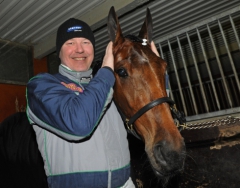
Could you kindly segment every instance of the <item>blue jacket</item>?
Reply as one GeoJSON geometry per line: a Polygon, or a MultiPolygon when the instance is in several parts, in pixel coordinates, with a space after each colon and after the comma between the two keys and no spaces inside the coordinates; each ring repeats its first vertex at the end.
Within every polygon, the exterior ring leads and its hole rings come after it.
{"type": "Polygon", "coordinates": [[[27,112],[29,120],[35,130],[37,138],[38,146],[44,160],[44,166],[50,188],[75,188],[120,187],[126,182],[130,175],[130,157],[127,139],[127,134],[122,121],[112,100],[113,88],[115,80],[113,73],[107,68],[101,68],[98,72],[95,77],[91,79],[91,70],[84,72],[75,72],[67,69],[60,65],[58,74],[52,75],[46,73],[38,75],[30,80],[27,86],[27,99],[28,103],[27,112]]]}

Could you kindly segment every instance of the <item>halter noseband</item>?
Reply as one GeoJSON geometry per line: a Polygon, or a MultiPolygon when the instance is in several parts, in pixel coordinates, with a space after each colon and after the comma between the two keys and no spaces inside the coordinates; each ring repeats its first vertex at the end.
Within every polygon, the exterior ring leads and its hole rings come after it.
{"type": "Polygon", "coordinates": [[[146,112],[156,106],[163,103],[167,102],[170,106],[170,108],[173,118],[177,119],[179,123],[176,124],[180,131],[185,128],[186,121],[185,117],[183,113],[178,111],[175,106],[175,102],[171,99],[168,97],[163,97],[155,100],[154,100],[143,107],[139,110],[129,119],[124,115],[117,105],[116,105],[121,116],[124,122],[127,131],[139,139],[141,139],[139,135],[137,133],[134,128],[133,123],[146,112]]]}

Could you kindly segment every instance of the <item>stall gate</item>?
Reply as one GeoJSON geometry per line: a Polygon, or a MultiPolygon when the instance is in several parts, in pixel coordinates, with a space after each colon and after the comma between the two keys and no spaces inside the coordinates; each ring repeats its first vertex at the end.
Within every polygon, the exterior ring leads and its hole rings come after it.
{"type": "Polygon", "coordinates": [[[185,113],[188,121],[229,114],[238,113],[240,112],[240,84],[239,80],[240,64],[240,44],[239,40],[240,32],[240,11],[209,21],[208,22],[180,33],[179,32],[169,38],[166,37],[157,43],[159,46],[161,56],[168,62],[168,68],[167,73],[169,77],[170,97],[176,102],[177,108],[185,113]]]}

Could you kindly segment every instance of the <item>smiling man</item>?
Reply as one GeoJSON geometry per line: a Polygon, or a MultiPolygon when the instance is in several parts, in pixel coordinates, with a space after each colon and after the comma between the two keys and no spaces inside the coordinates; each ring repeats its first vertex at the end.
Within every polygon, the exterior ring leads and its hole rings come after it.
{"type": "Polygon", "coordinates": [[[64,43],[60,52],[60,55],[61,63],[65,65],[71,69],[71,70],[80,71],[85,71],[89,69],[93,60],[94,56],[93,57],[94,51],[93,46],[90,40],[89,40],[85,38],[72,38],[64,43]]]}
{"type": "Polygon", "coordinates": [[[27,112],[30,123],[32,124],[37,138],[38,146],[44,161],[44,166],[50,188],[104,188],[109,187],[114,188],[118,187],[133,188],[135,187],[130,177],[130,157],[127,139],[127,134],[120,116],[115,106],[112,102],[113,87],[115,80],[113,72],[113,65],[112,42],[108,44],[102,67],[92,79],[92,71],[90,67],[94,58],[94,51],[95,41],[94,36],[89,26],[83,21],[72,18],[63,23],[58,29],[56,43],[56,51],[61,61],[58,74],[52,75],[46,73],[37,75],[28,82],[27,89],[27,99],[28,103],[27,112]]]}
{"type": "Polygon", "coordinates": [[[94,36],[91,30],[88,25],[84,22],[71,18],[60,26],[58,30],[57,37],[56,46],[56,50],[59,55],[62,64],[75,71],[85,71],[89,70],[94,58],[94,49],[95,41],[94,36]]]}

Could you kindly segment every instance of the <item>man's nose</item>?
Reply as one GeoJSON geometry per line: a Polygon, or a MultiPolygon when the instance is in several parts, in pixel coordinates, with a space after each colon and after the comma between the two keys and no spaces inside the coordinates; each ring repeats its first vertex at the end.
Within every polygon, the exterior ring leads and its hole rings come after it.
{"type": "Polygon", "coordinates": [[[84,51],[84,47],[83,49],[82,44],[77,44],[76,47],[76,52],[79,53],[83,53],[84,51]]]}

